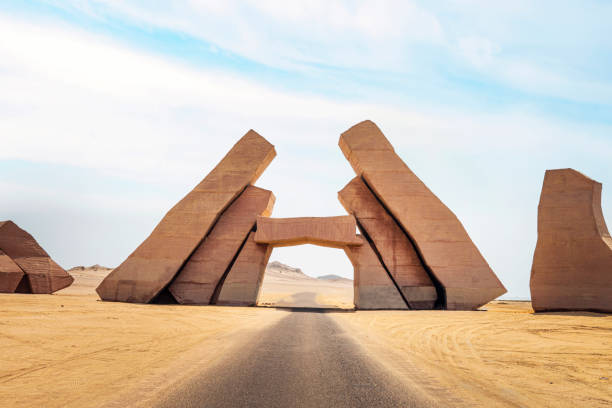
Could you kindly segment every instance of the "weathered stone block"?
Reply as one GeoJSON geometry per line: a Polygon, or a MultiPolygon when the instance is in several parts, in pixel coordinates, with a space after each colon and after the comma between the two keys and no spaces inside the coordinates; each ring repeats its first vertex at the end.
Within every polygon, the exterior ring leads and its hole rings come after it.
{"type": "Polygon", "coordinates": [[[604,219],[601,207],[601,184],[572,169],[546,170],[538,211],[538,239],[534,256],[530,282],[532,305],[535,311],[578,310],[590,310],[612,312],[612,241],[604,219]]]}
{"type": "Polygon", "coordinates": [[[264,244],[257,244],[254,239],[255,232],[251,232],[245,244],[239,254],[224,282],[222,287],[216,304],[221,305],[250,306],[256,306],[266,267],[272,250],[271,246],[264,244]]]}
{"type": "Polygon", "coordinates": [[[338,194],[340,202],[348,212],[356,217],[359,227],[363,229],[369,237],[380,255],[385,266],[401,290],[411,309],[433,309],[437,298],[436,288],[423,266],[416,252],[415,248],[401,229],[359,177],[356,177],[343,188],[338,194]]]}
{"type": "Polygon", "coordinates": [[[342,248],[348,245],[361,245],[362,241],[356,235],[356,220],[351,214],[347,216],[325,217],[272,218],[258,217],[257,222],[257,230],[255,236],[255,243],[267,244],[278,247],[308,244],[338,248],[342,248]]]}
{"type": "Polygon", "coordinates": [[[25,274],[19,267],[12,259],[1,250],[0,251],[0,293],[14,293],[25,274]]]}
{"type": "Polygon", "coordinates": [[[344,249],[354,268],[354,300],[355,308],[365,310],[390,309],[408,309],[398,290],[381,264],[370,244],[366,241],[363,245],[357,246],[345,247],[344,249]]]}
{"type": "Polygon", "coordinates": [[[245,190],[230,206],[221,216],[211,232],[197,248],[169,286],[169,291],[180,304],[209,304],[218,285],[249,233],[254,228],[258,215],[269,216],[272,211],[274,203],[274,196],[271,191],[252,186],[248,186],[245,190]]]}
{"type": "Polygon", "coordinates": [[[410,236],[425,264],[444,288],[445,304],[446,309],[465,310],[475,309],[505,293],[505,289],[469,237],[463,226],[457,218],[425,185],[405,164],[395,152],[392,146],[375,124],[369,120],[356,125],[341,135],[339,146],[358,176],[362,178],[377,197],[410,236]]]}
{"type": "Polygon", "coordinates": [[[31,292],[37,294],[49,294],[69,286],[73,282],[73,278],[62,268],[58,264],[54,262],[44,250],[29,233],[19,227],[11,221],[0,222],[0,248],[27,276],[31,292]]]}
{"type": "Polygon", "coordinates": [[[172,279],[208,233],[220,215],[245,188],[256,181],[275,156],[274,147],[252,129],[238,141],[209,175],[169,211],[146,240],[117,268],[98,286],[97,291],[103,300],[146,303],[152,300],[172,279]]]}

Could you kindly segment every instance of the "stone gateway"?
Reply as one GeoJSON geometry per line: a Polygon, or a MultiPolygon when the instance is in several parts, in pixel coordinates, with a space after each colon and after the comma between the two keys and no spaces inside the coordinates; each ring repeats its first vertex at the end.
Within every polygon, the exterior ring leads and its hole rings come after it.
{"type": "Polygon", "coordinates": [[[504,293],[505,289],[482,256],[455,215],[417,178],[397,155],[389,142],[373,122],[365,120],[341,135],[339,145],[357,175],[337,196],[349,215],[333,217],[270,218],[274,202],[273,192],[253,186],[275,155],[274,146],[251,129],[198,186],[170,210],[151,234],[131,255],[100,284],[96,291],[103,300],[148,303],[162,299],[184,304],[256,305],[266,265],[273,247],[312,244],[342,249],[354,266],[354,302],[357,309],[433,309],[474,310],[504,293]]]}

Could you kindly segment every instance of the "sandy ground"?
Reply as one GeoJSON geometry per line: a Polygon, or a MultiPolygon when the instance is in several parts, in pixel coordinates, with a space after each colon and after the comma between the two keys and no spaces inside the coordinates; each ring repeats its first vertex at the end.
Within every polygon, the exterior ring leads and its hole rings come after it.
{"type": "Polygon", "coordinates": [[[351,309],[354,307],[353,300],[353,289],[352,282],[348,284],[343,282],[339,283],[331,282],[280,282],[269,279],[264,279],[261,294],[258,303],[261,306],[296,307],[314,307],[351,309]]]}
{"type": "MultiPolygon", "coordinates": [[[[229,353],[240,352],[241,346],[291,312],[272,308],[250,308],[144,305],[100,302],[92,290],[108,271],[71,271],[76,277],[74,286],[52,295],[0,294],[0,406],[47,407],[133,406],[140,400],[143,406],[190,376],[210,366],[229,353]]],[[[490,302],[486,312],[412,311],[364,311],[330,314],[370,355],[374,356],[398,377],[446,406],[612,407],[612,315],[589,313],[564,313],[532,314],[529,302],[490,302]]],[[[272,304],[294,306],[296,301],[319,305],[352,305],[352,288],[345,282],[318,282],[313,278],[292,280],[267,278],[262,297],[272,304]]]]}
{"type": "MultiPolygon", "coordinates": [[[[295,272],[284,265],[279,264],[286,268],[270,268],[265,274],[258,303],[260,306],[285,307],[318,307],[350,309],[354,307],[353,300],[353,281],[348,279],[328,280],[316,279],[304,274],[295,272]]],[[[92,267],[77,267],[69,270],[70,274],[76,279],[73,285],[57,293],[59,294],[72,295],[95,295],[95,288],[112,269],[96,265],[92,267]]]]}
{"type": "Polygon", "coordinates": [[[612,407],[612,315],[589,313],[559,313],[533,314],[529,302],[496,301],[486,305],[487,312],[415,311],[406,312],[388,311],[363,311],[355,313],[338,313],[333,315],[357,340],[406,381],[420,384],[426,392],[437,396],[438,400],[450,406],[462,405],[487,407],[496,406],[521,407],[612,407]]]}
{"type": "Polygon", "coordinates": [[[278,264],[282,267],[267,267],[258,303],[261,306],[338,308],[349,309],[354,308],[353,299],[353,281],[348,279],[326,280],[316,279],[304,274],[284,265],[278,264]]]}
{"type": "Polygon", "coordinates": [[[261,308],[205,307],[189,307],[166,305],[140,305],[102,302],[92,295],[34,295],[0,294],[0,403],[1,407],[96,407],[117,399],[121,401],[112,406],[134,406],[129,400],[140,401],[145,398],[153,398],[191,370],[201,369],[231,351],[234,345],[280,319],[286,312],[261,308]]]}

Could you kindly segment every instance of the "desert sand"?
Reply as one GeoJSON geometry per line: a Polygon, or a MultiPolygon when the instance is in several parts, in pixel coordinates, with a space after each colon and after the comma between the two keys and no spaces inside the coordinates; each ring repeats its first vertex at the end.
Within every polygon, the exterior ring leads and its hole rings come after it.
{"type": "MultiPolygon", "coordinates": [[[[0,406],[40,407],[98,407],[145,406],[195,373],[212,366],[226,355],[238,352],[244,344],[291,312],[286,309],[206,306],[148,305],[101,302],[92,289],[109,271],[101,267],[70,270],[76,284],[53,295],[0,294],[0,406]]],[[[612,405],[612,315],[591,313],[552,313],[533,315],[529,302],[495,301],[486,306],[487,311],[469,312],[445,311],[362,311],[330,314],[367,352],[413,388],[446,406],[604,407],[612,405]]],[[[352,284],[350,280],[323,280],[306,276],[294,268],[279,267],[267,271],[260,303],[269,305],[297,306],[293,301],[310,302],[314,306],[328,305],[348,307],[352,302],[352,284]]]]}
{"type": "Polygon", "coordinates": [[[278,262],[271,262],[266,269],[258,305],[263,306],[286,307],[311,307],[353,309],[353,281],[331,275],[322,280],[306,275],[298,268],[293,268],[278,262]]]}
{"type": "Polygon", "coordinates": [[[484,307],[487,311],[468,312],[456,311],[362,311],[355,313],[339,313],[333,315],[367,350],[406,381],[437,397],[438,401],[450,406],[466,406],[551,407],[612,407],[612,315],[593,313],[553,313],[533,314],[530,302],[506,301],[493,301],[484,307]]]}
{"type": "Polygon", "coordinates": [[[133,402],[151,398],[193,370],[202,369],[220,358],[242,339],[249,338],[254,332],[280,319],[286,312],[261,308],[197,307],[166,305],[143,305],[103,302],[93,295],[63,294],[54,295],[0,294],[0,326],[0,407],[97,407],[118,400],[113,406],[132,406],[133,402]]]}

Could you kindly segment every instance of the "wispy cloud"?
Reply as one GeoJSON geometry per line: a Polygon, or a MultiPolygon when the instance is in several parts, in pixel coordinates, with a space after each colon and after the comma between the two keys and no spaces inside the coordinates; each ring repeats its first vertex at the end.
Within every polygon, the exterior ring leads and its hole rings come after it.
{"type": "Polygon", "coordinates": [[[445,79],[448,71],[461,71],[473,80],[487,81],[493,86],[506,87],[526,95],[538,95],[581,103],[612,105],[611,74],[598,77],[592,73],[599,70],[602,59],[612,51],[612,45],[604,39],[612,37],[612,29],[603,16],[612,16],[612,5],[588,0],[579,10],[571,4],[547,1],[535,3],[524,1],[500,4],[472,0],[439,2],[432,4],[414,0],[354,1],[337,0],[300,3],[272,1],[193,1],[161,2],[98,0],[51,2],[56,5],[100,19],[123,19],[137,25],[169,29],[202,39],[215,47],[265,65],[299,71],[319,70],[326,67],[378,71],[380,76],[388,73],[411,76],[434,83],[445,79]]]}

